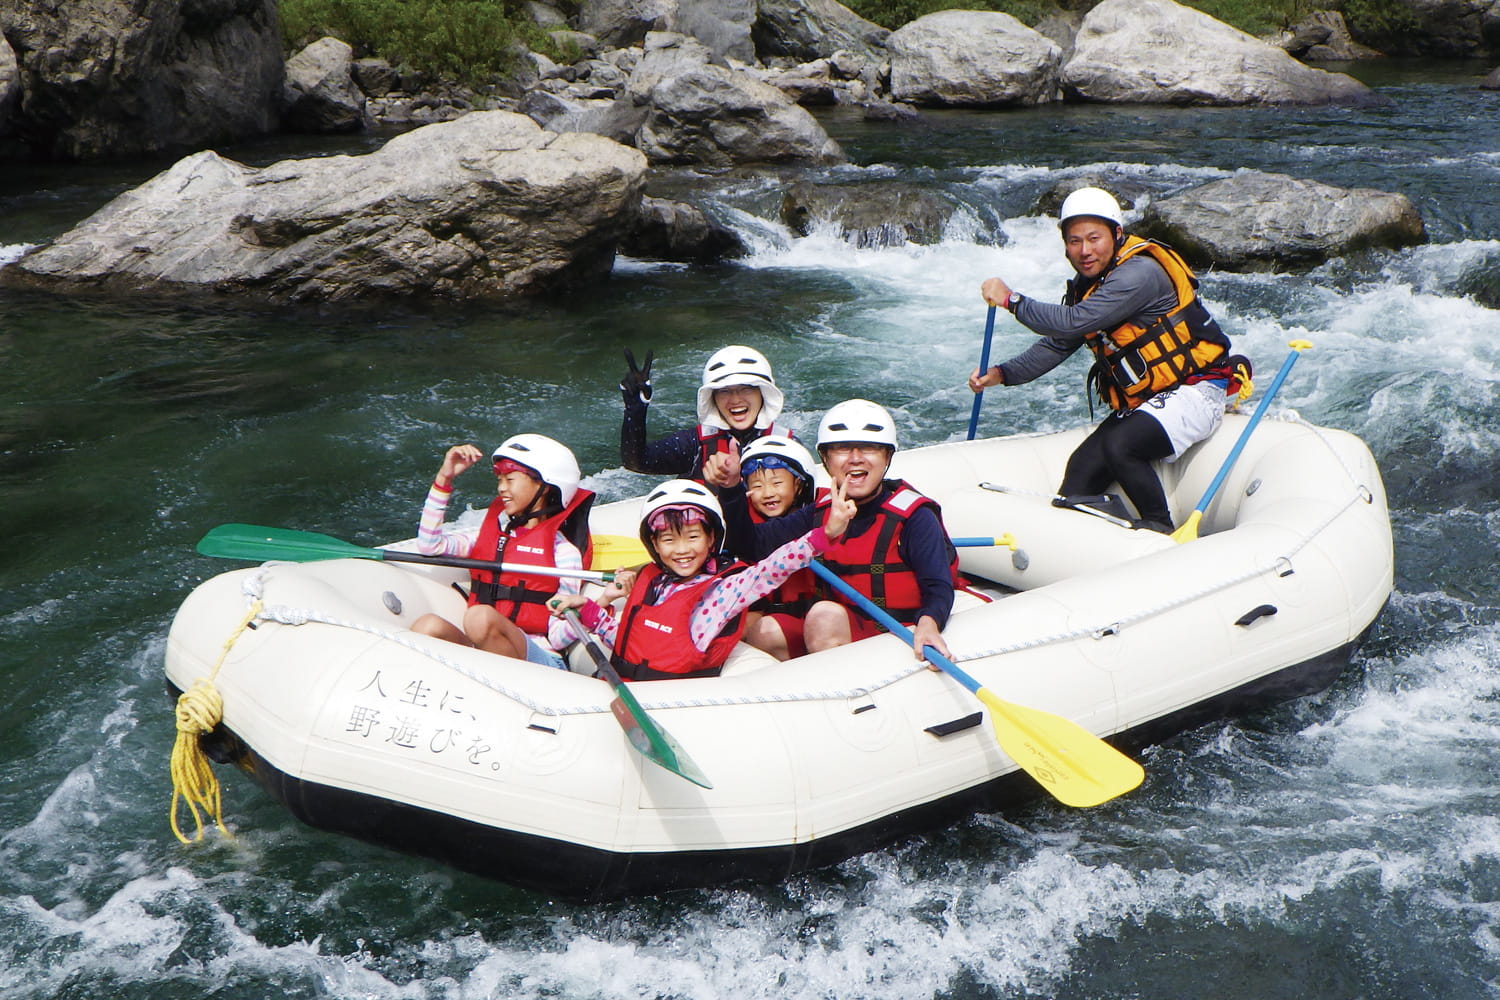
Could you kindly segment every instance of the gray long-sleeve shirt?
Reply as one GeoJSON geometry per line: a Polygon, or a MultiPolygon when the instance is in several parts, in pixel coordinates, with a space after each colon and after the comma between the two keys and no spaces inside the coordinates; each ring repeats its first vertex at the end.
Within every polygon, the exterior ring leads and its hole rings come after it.
{"type": "Polygon", "coordinates": [[[1158,262],[1141,253],[1108,271],[1093,292],[1080,303],[1070,306],[1046,303],[1023,297],[1015,312],[1016,320],[1043,338],[1000,366],[1005,385],[1018,385],[1031,381],[1054,369],[1083,345],[1085,335],[1098,330],[1111,330],[1128,321],[1146,323],[1170,312],[1178,305],[1171,279],[1158,262]]]}

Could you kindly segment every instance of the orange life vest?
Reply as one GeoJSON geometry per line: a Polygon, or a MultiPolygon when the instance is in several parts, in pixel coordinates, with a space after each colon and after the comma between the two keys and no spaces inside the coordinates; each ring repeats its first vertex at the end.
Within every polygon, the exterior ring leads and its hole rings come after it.
{"type": "MultiPolygon", "coordinates": [[[[1143,324],[1130,321],[1110,331],[1094,331],[1085,338],[1096,359],[1089,373],[1090,387],[1115,411],[1134,409],[1156,394],[1178,386],[1220,364],[1228,354],[1229,341],[1197,296],[1198,279],[1179,255],[1165,244],[1128,235],[1111,266],[1115,267],[1140,254],[1146,254],[1167,272],[1177,297],[1177,304],[1169,313],[1143,324]]],[[[1065,304],[1078,304],[1101,285],[1097,280],[1078,292],[1074,282],[1070,282],[1065,304]]]]}

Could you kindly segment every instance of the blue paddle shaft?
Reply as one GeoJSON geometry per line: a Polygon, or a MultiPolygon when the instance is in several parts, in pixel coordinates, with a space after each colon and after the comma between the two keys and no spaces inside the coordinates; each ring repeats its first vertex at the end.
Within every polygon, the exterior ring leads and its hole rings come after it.
{"type": "MultiPolygon", "coordinates": [[[[866,614],[888,631],[906,641],[909,645],[914,644],[914,635],[912,631],[884,611],[821,563],[814,561],[809,566],[817,576],[839,592],[849,598],[866,614]]],[[[953,677],[972,692],[978,692],[981,686],[976,680],[932,647],[927,645],[922,652],[925,659],[953,677]]]]}
{"type": "Polygon", "coordinates": [[[1300,354],[1300,349],[1293,349],[1284,362],[1250,420],[1242,431],[1238,439],[1194,510],[1202,514],[1213,499],[1247,442],[1251,434],[1266,411],[1270,402],[1277,392],[1300,354]]]}
{"type": "MultiPolygon", "coordinates": [[[[981,378],[985,375],[989,367],[989,358],[995,321],[996,311],[996,306],[989,306],[987,313],[986,324],[979,367],[981,378]]],[[[975,437],[981,409],[983,392],[975,393],[967,439],[972,441],[975,437]]]]}

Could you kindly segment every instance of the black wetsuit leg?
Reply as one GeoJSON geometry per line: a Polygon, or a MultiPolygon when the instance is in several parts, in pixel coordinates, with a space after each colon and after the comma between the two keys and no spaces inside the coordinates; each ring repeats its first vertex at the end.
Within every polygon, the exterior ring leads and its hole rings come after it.
{"type": "Polygon", "coordinates": [[[1133,411],[1121,417],[1111,416],[1105,419],[1074,452],[1068,462],[1059,492],[1065,496],[1102,493],[1113,483],[1118,482],[1143,519],[1171,526],[1171,516],[1163,488],[1150,462],[1168,457],[1172,450],[1170,439],[1158,421],[1148,413],[1133,411]]]}

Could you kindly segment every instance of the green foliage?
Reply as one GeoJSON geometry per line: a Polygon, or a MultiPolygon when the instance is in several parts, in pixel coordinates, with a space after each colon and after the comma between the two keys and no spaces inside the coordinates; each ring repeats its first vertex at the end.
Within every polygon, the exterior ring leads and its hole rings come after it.
{"type": "Polygon", "coordinates": [[[376,55],[393,63],[473,84],[513,70],[517,42],[545,52],[551,40],[519,10],[519,0],[280,0],[281,32],[287,49],[295,49],[327,34],[352,44],[358,53],[376,55]]]}
{"type": "Polygon", "coordinates": [[[1314,3],[1309,0],[1182,0],[1185,4],[1249,34],[1259,36],[1279,31],[1289,27],[1316,9],[1326,9],[1334,4],[1327,2],[1314,3]]]}
{"type": "Polygon", "coordinates": [[[1378,48],[1400,50],[1404,47],[1400,43],[1403,37],[1419,28],[1419,21],[1410,7],[1399,0],[1343,0],[1338,6],[1342,11],[1352,35],[1360,41],[1378,48]]]}

